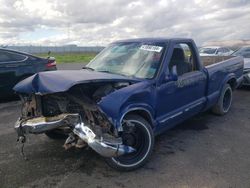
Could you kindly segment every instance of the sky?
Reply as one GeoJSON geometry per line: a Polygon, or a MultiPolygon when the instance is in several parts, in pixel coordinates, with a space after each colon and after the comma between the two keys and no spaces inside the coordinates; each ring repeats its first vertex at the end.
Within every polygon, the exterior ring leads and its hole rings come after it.
{"type": "Polygon", "coordinates": [[[184,37],[193,38],[199,46],[208,41],[221,40],[250,39],[250,0],[133,0],[41,0],[0,0],[0,45],[60,45],[75,44],[81,46],[91,46],[106,45],[111,42],[122,39],[144,37],[184,37]]]}

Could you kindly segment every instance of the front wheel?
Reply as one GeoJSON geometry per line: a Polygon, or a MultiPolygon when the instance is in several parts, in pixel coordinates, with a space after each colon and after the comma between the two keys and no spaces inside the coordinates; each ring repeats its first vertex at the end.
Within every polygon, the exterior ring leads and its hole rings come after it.
{"type": "Polygon", "coordinates": [[[220,97],[218,101],[212,109],[212,112],[218,115],[222,115],[226,114],[229,110],[231,106],[232,102],[232,89],[230,85],[229,84],[225,84],[221,92],[221,93],[220,97]]]}
{"type": "Polygon", "coordinates": [[[130,171],[138,168],[144,165],[152,153],[153,148],[154,144],[154,137],[152,129],[150,125],[145,119],[140,116],[136,115],[127,115],[124,119],[123,128],[123,132],[121,133],[122,141],[123,139],[123,144],[126,145],[130,146],[136,149],[136,151],[132,153],[123,155],[118,157],[109,158],[105,159],[109,166],[118,170],[123,171],[130,171]]]}

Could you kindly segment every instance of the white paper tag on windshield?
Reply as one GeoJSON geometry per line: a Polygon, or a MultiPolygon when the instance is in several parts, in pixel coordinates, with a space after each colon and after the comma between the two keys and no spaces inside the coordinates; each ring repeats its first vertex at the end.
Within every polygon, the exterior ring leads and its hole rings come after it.
{"type": "Polygon", "coordinates": [[[160,51],[164,48],[160,46],[148,45],[143,45],[139,48],[142,50],[150,51],[157,52],[162,52],[160,51]]]}

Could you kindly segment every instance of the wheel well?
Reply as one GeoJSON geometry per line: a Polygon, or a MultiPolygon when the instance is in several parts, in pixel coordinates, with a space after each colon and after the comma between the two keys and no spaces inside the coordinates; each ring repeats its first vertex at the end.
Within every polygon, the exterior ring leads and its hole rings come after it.
{"type": "Polygon", "coordinates": [[[150,113],[144,110],[134,110],[129,112],[124,116],[126,116],[130,114],[135,114],[140,116],[144,118],[151,126],[152,127],[153,127],[153,123],[152,120],[153,122],[151,115],[149,114],[150,113]]]}
{"type": "Polygon", "coordinates": [[[237,82],[235,78],[231,78],[233,79],[230,79],[227,83],[231,86],[232,90],[236,89],[237,85],[237,82]]]}

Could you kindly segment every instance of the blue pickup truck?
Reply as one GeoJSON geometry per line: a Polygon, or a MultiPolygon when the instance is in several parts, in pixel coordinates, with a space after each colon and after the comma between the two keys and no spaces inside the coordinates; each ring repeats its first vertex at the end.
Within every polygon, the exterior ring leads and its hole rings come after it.
{"type": "Polygon", "coordinates": [[[232,91],[242,82],[243,66],[243,59],[239,57],[200,57],[196,45],[192,39],[143,38],[119,41],[113,43],[108,46],[81,70],[55,71],[38,73],[18,83],[14,88],[15,92],[19,94],[22,101],[22,114],[15,125],[19,140],[24,143],[26,134],[44,134],[53,139],[66,138],[64,146],[67,149],[74,146],[79,148],[90,147],[106,159],[107,163],[112,167],[119,170],[128,171],[142,166],[149,158],[153,150],[155,136],[171,128],[177,124],[199,113],[211,109],[216,115],[224,115],[229,111],[232,101],[232,91]]]}

